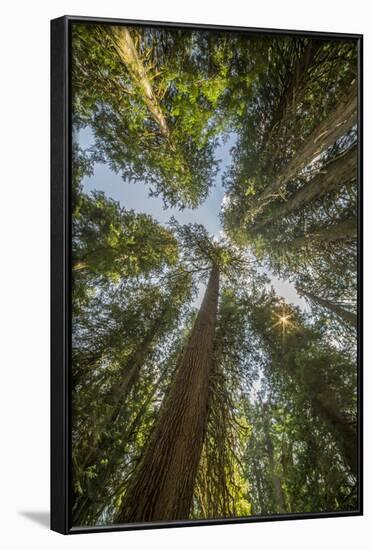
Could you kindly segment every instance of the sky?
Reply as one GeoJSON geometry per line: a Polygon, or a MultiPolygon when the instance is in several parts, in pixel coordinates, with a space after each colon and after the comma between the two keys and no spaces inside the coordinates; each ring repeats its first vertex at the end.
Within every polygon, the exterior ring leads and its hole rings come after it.
{"type": "MultiPolygon", "coordinates": [[[[94,169],[94,175],[83,180],[84,191],[88,192],[95,189],[104,191],[106,195],[120,202],[125,208],[149,214],[163,224],[167,223],[173,215],[181,223],[202,223],[210,234],[217,236],[222,228],[218,214],[220,210],[224,192],[221,181],[224,168],[228,163],[230,158],[229,151],[236,140],[232,137],[225,145],[220,146],[216,154],[217,159],[221,159],[220,169],[215,181],[215,186],[211,188],[207,199],[196,209],[187,208],[180,212],[177,208],[164,208],[162,197],[148,197],[149,186],[141,182],[132,183],[123,181],[120,175],[113,172],[106,164],[96,163],[94,169]]],[[[93,141],[91,132],[86,129],[79,132],[78,140],[81,147],[85,148],[91,146],[93,141]]]]}
{"type": "MultiPolygon", "coordinates": [[[[176,208],[164,208],[162,197],[149,197],[149,186],[141,182],[132,183],[123,181],[120,175],[111,170],[106,164],[96,163],[94,167],[94,174],[83,179],[83,190],[88,193],[94,190],[102,191],[109,197],[117,201],[125,208],[132,209],[136,212],[148,214],[162,224],[166,224],[172,216],[179,222],[184,224],[193,223],[202,223],[210,234],[218,238],[222,229],[219,215],[225,192],[222,185],[222,176],[231,159],[230,151],[237,137],[231,133],[225,144],[220,144],[216,151],[216,158],[220,161],[219,168],[214,185],[209,191],[208,198],[197,208],[180,211],[176,208]]],[[[306,300],[298,295],[293,284],[286,280],[279,279],[265,268],[265,273],[269,278],[277,294],[288,302],[299,307],[303,310],[310,311],[306,300]]],[[[90,128],[84,128],[74,137],[83,150],[93,145],[93,136],[90,128]]],[[[200,304],[205,286],[201,284],[195,306],[200,304]]]]}

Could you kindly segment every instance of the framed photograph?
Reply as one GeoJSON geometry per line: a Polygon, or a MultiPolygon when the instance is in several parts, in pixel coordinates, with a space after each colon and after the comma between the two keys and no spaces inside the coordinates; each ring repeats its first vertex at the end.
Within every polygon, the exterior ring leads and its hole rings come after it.
{"type": "Polygon", "coordinates": [[[51,22],[51,163],[52,207],[51,516],[52,530],[70,533],[358,515],[362,514],[362,257],[362,35],[135,21],[65,16],[51,22]]]}

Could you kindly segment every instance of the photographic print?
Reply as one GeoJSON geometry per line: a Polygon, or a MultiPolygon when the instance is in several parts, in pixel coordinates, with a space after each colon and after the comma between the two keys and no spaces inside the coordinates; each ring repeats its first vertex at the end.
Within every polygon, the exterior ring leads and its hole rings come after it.
{"type": "Polygon", "coordinates": [[[148,524],[193,524],[208,520],[251,520],[359,513],[360,505],[358,326],[358,223],[359,209],[358,154],[358,38],[349,36],[154,25],[77,20],[70,23],[71,176],[70,180],[71,284],[70,428],[70,521],[73,529],[148,524]]]}

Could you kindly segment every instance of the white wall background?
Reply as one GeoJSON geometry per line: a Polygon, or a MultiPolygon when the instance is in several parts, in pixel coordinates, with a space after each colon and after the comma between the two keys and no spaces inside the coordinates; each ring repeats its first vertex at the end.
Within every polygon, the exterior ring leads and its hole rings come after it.
{"type": "Polygon", "coordinates": [[[10,0],[2,5],[1,42],[1,162],[0,220],[1,256],[0,284],[1,332],[0,419],[1,423],[0,544],[5,550],[30,546],[37,548],[99,548],[103,545],[112,548],[202,548],[319,549],[370,548],[372,507],[371,498],[372,457],[371,446],[372,377],[370,372],[372,349],[370,345],[372,293],[369,284],[372,262],[372,221],[369,212],[372,206],[372,191],[370,186],[372,145],[371,140],[372,82],[371,61],[371,16],[368,12],[369,0],[309,0],[305,1],[275,0],[238,1],[198,0],[169,1],[163,0],[137,0],[133,2],[116,2],[112,0],[56,0],[52,2],[10,0]],[[366,215],[365,242],[365,338],[366,342],[365,365],[365,490],[365,517],[297,521],[106,534],[63,537],[47,530],[49,499],[49,19],[66,14],[114,17],[296,29],[365,33],[365,206],[366,215]]]}

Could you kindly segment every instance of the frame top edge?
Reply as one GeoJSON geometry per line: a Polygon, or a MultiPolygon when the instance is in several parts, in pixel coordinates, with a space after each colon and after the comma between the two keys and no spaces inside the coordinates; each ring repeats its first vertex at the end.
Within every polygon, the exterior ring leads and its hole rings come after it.
{"type": "Polygon", "coordinates": [[[102,17],[70,15],[62,15],[64,16],[52,19],[51,22],[64,20],[67,23],[93,23],[128,25],[151,26],[189,29],[212,30],[217,30],[235,32],[244,32],[258,34],[292,35],[294,36],[301,35],[312,36],[315,38],[324,38],[349,39],[362,40],[364,35],[360,33],[353,33],[326,31],[321,31],[290,29],[253,27],[229,25],[168,21],[155,21],[151,20],[102,17]]]}

